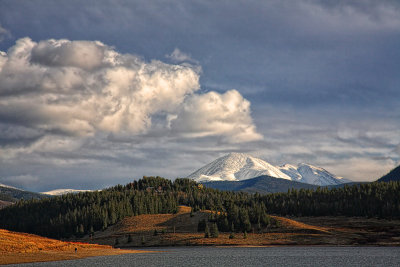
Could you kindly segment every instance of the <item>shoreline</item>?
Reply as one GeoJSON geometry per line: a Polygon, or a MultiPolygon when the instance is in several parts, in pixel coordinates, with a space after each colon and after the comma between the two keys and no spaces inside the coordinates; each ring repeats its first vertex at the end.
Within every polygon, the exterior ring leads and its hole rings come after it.
{"type": "MultiPolygon", "coordinates": [[[[138,246],[126,247],[121,248],[121,250],[137,250],[156,249],[159,253],[158,249],[166,248],[164,249],[173,248],[181,248],[185,247],[190,248],[213,247],[220,248],[226,248],[245,247],[252,248],[252,247],[256,248],[277,247],[400,247],[400,244],[389,244],[385,245],[375,244],[356,244],[352,245],[344,244],[337,245],[331,244],[281,244],[259,245],[249,245],[237,244],[239,245],[231,244],[206,244],[202,245],[195,244],[191,245],[166,245],[154,246],[142,247],[138,246]]],[[[152,252],[154,251],[149,251],[152,252]]]]}
{"type": "Polygon", "coordinates": [[[8,252],[0,254],[0,265],[15,264],[31,263],[38,262],[44,262],[61,261],[82,259],[91,257],[104,256],[120,255],[125,254],[148,253],[153,253],[157,251],[142,250],[138,250],[111,248],[113,249],[82,249],[76,253],[73,251],[51,251],[29,252],[8,252]]]}

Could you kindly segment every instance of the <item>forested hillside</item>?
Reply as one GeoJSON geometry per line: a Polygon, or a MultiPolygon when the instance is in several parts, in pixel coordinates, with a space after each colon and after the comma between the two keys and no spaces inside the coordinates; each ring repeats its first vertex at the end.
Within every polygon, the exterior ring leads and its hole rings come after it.
{"type": "Polygon", "coordinates": [[[29,200],[32,199],[39,199],[48,198],[49,196],[43,194],[32,192],[27,191],[11,187],[0,185],[0,200],[6,201],[15,202],[21,199],[29,200]]]}
{"type": "Polygon", "coordinates": [[[269,212],[284,215],[307,216],[325,216],[330,215],[341,216],[360,216],[384,218],[396,218],[400,217],[400,182],[379,183],[375,182],[369,183],[330,189],[325,187],[322,187],[315,190],[302,189],[298,190],[291,190],[287,193],[279,193],[266,195],[261,198],[267,207],[269,212]]]}
{"type": "Polygon", "coordinates": [[[102,230],[128,216],[144,214],[175,213],[178,205],[186,205],[192,207],[193,211],[203,209],[214,211],[208,222],[218,226],[219,231],[225,232],[236,231],[250,231],[253,227],[263,228],[275,223],[266,212],[281,215],[315,216],[328,215],[361,216],[374,216],[384,218],[400,217],[400,182],[380,183],[373,183],[333,189],[321,188],[314,190],[292,190],[287,193],[280,193],[265,195],[223,191],[206,188],[189,179],[177,179],[173,182],[159,177],[145,177],[140,180],[123,186],[119,185],[102,191],[71,194],[40,200],[20,201],[16,205],[0,210],[0,228],[43,235],[58,238],[62,237],[81,236],[95,231],[102,230]]]}
{"type": "Polygon", "coordinates": [[[15,205],[0,211],[0,228],[43,235],[51,237],[59,237],[81,236],[85,234],[104,229],[127,216],[145,214],[176,213],[178,204],[192,206],[194,210],[205,209],[225,212],[215,216],[210,220],[219,226],[220,231],[229,231],[233,229],[237,231],[249,231],[253,222],[265,226],[270,223],[264,203],[255,200],[254,196],[242,193],[222,192],[211,189],[204,189],[194,181],[187,179],[177,179],[173,182],[159,177],[147,177],[124,186],[119,185],[99,192],[90,192],[75,194],[70,194],[43,200],[20,201],[15,205]]]}
{"type": "Polygon", "coordinates": [[[278,178],[264,175],[254,178],[244,180],[240,181],[220,181],[206,182],[202,182],[203,185],[207,187],[225,191],[238,191],[252,193],[258,193],[262,194],[284,192],[288,192],[289,189],[315,189],[319,186],[310,184],[278,178]]]}
{"type": "Polygon", "coordinates": [[[378,180],[380,182],[398,181],[400,181],[400,166],[397,167],[389,172],[389,173],[385,175],[378,180]]]}

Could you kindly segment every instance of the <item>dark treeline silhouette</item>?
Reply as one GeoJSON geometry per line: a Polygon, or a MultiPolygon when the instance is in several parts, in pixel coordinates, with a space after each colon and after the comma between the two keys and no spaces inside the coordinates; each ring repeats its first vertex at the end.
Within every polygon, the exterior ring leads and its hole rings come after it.
{"type": "Polygon", "coordinates": [[[269,212],[283,215],[306,216],[356,216],[386,218],[400,218],[400,182],[375,182],[369,183],[330,189],[324,187],[313,190],[304,189],[296,190],[289,190],[288,193],[278,193],[267,195],[261,197],[267,207],[269,212]]]}
{"type": "Polygon", "coordinates": [[[390,172],[379,179],[378,178],[378,182],[383,182],[396,181],[400,181],[400,166],[399,166],[390,171],[390,172]]]}
{"type": "Polygon", "coordinates": [[[204,231],[208,226],[211,234],[217,235],[218,231],[227,232],[248,232],[276,225],[276,221],[266,214],[267,212],[282,215],[313,216],[333,215],[356,216],[374,216],[383,218],[400,217],[400,182],[362,184],[356,186],[331,189],[321,188],[314,190],[291,190],[287,193],[277,193],[268,195],[252,194],[240,192],[219,191],[214,189],[206,188],[189,179],[177,179],[173,181],[159,177],[145,177],[124,186],[120,185],[100,191],[71,194],[39,200],[20,201],[14,205],[0,210],[0,228],[58,238],[67,238],[73,236],[81,236],[105,229],[121,220],[125,217],[143,214],[176,213],[179,205],[186,205],[192,207],[192,213],[201,210],[212,210],[208,222],[199,222],[198,231],[204,231]]]}

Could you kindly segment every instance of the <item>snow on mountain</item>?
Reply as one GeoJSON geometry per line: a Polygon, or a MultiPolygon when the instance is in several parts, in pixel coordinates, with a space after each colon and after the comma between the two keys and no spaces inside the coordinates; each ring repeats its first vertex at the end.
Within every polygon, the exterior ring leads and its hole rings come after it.
{"type": "Polygon", "coordinates": [[[241,153],[230,153],[211,162],[188,176],[188,177],[198,182],[215,181],[236,181],[245,180],[263,175],[311,184],[324,186],[327,185],[335,185],[343,183],[350,182],[349,180],[335,176],[322,168],[302,163],[297,166],[286,164],[282,166],[276,167],[261,159],[253,157],[249,155],[241,153]]]}
{"type": "Polygon", "coordinates": [[[55,189],[57,190],[53,190],[45,192],[40,192],[43,194],[55,196],[64,195],[64,194],[73,193],[86,192],[90,192],[94,190],[84,190],[68,189],[55,189]]]}
{"type": "Polygon", "coordinates": [[[305,163],[301,163],[296,167],[292,165],[286,164],[280,167],[280,170],[292,178],[293,181],[296,181],[311,184],[323,186],[330,185],[336,185],[351,182],[351,181],[342,177],[335,176],[335,175],[320,167],[316,167],[305,163]]]}
{"type": "Polygon", "coordinates": [[[0,183],[0,187],[11,188],[12,189],[21,190],[21,191],[23,190],[12,186],[11,186],[3,184],[0,183]]]}
{"type": "Polygon", "coordinates": [[[260,159],[241,153],[230,153],[230,154],[223,156],[208,164],[188,176],[188,177],[200,182],[201,181],[236,181],[250,179],[258,176],[265,175],[291,180],[289,176],[285,174],[276,167],[260,159]]]}

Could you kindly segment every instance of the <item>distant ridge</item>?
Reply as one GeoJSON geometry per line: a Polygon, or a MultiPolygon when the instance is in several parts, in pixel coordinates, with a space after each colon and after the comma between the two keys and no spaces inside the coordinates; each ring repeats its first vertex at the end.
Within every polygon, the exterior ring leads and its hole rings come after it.
{"type": "Polygon", "coordinates": [[[15,202],[22,199],[28,200],[33,199],[40,199],[50,197],[45,195],[38,193],[27,191],[10,186],[2,184],[0,184],[0,200],[10,202],[15,202]]]}
{"type": "Polygon", "coordinates": [[[282,179],[278,179],[274,177],[268,176],[260,176],[255,178],[239,181],[220,181],[204,182],[202,183],[205,187],[212,188],[224,191],[238,191],[250,193],[256,193],[256,192],[261,194],[286,192],[290,189],[315,189],[320,186],[282,179]]]}
{"type": "Polygon", "coordinates": [[[88,192],[94,191],[92,190],[86,190],[68,189],[56,189],[54,190],[53,190],[45,192],[41,192],[41,193],[46,195],[57,196],[66,194],[71,193],[88,192]]]}
{"type": "Polygon", "coordinates": [[[390,172],[379,179],[376,181],[381,182],[398,181],[400,181],[400,166],[399,166],[390,171],[390,172]]]}
{"type": "Polygon", "coordinates": [[[335,175],[320,167],[313,166],[309,164],[301,163],[297,166],[287,164],[280,166],[275,166],[261,159],[242,153],[231,153],[217,159],[194,172],[187,177],[199,182],[226,181],[241,181],[265,175],[276,178],[279,178],[304,183],[322,186],[335,185],[351,182],[351,181],[335,175]]]}

